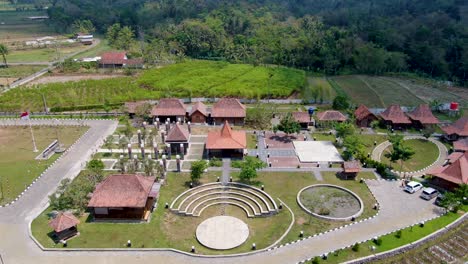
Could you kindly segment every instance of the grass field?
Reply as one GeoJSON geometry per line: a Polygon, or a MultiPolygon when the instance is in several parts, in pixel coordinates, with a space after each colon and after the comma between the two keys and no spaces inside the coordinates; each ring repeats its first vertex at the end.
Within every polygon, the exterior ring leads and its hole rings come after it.
{"type": "Polygon", "coordinates": [[[307,76],[307,83],[302,93],[302,97],[307,100],[316,100],[316,102],[329,102],[333,101],[333,100],[336,95],[336,91],[332,87],[325,77],[321,77],[307,76]]]}
{"type": "MultiPolygon", "coordinates": [[[[0,200],[0,204],[4,204],[10,202],[19,194],[43,171],[55,160],[60,156],[55,153],[49,160],[43,161],[36,161],[34,158],[51,143],[56,139],[56,129],[49,127],[34,127],[33,131],[35,136],[37,146],[40,152],[36,153],[32,152],[32,144],[29,126],[18,127],[0,128],[0,167],[1,169],[0,176],[3,192],[4,192],[3,199],[0,200]]],[[[87,129],[83,127],[59,127],[57,131],[59,141],[67,147],[76,141],[87,129]]]]}
{"type": "Polygon", "coordinates": [[[109,46],[108,41],[105,39],[101,38],[100,41],[100,43],[94,47],[88,50],[78,54],[72,58],[83,58],[100,56],[102,53],[111,50],[113,50],[113,48],[109,46]]]}
{"type": "Polygon", "coordinates": [[[42,37],[48,35],[58,35],[42,21],[33,21],[28,19],[27,17],[32,16],[42,16],[48,14],[44,11],[29,10],[20,12],[14,11],[0,11],[0,23],[5,23],[0,25],[0,42],[5,43],[12,43],[16,41],[23,41],[27,39],[33,39],[38,37],[42,37]]]}
{"type": "Polygon", "coordinates": [[[386,79],[378,77],[364,76],[357,76],[366,83],[366,85],[370,86],[372,90],[376,92],[379,97],[381,97],[386,107],[391,104],[399,104],[403,106],[416,106],[424,102],[419,98],[411,93],[406,89],[397,83],[389,81],[386,79]]]}
{"type": "Polygon", "coordinates": [[[14,77],[18,78],[27,76],[32,74],[42,69],[45,66],[25,65],[20,65],[16,66],[9,66],[8,68],[2,67],[0,67],[0,78],[3,77],[14,77]]]}
{"type": "Polygon", "coordinates": [[[58,58],[62,58],[67,55],[78,51],[83,49],[83,45],[66,45],[68,46],[63,46],[58,49],[58,52],[56,52],[55,48],[51,47],[45,48],[38,48],[22,50],[14,50],[10,52],[7,56],[7,60],[9,63],[28,62],[49,62],[57,60],[58,58]]]}
{"type": "Polygon", "coordinates": [[[377,93],[368,86],[361,79],[353,75],[348,76],[340,76],[329,78],[336,83],[350,98],[354,103],[359,104],[364,104],[369,107],[384,107],[384,103],[377,93]]]}
{"type": "MultiPolygon", "coordinates": [[[[415,153],[411,159],[407,161],[403,162],[403,167],[402,171],[409,172],[419,170],[424,168],[428,166],[437,160],[439,153],[437,146],[433,143],[426,140],[416,139],[409,140],[404,140],[405,145],[413,149],[415,153]]],[[[385,150],[381,157],[381,161],[387,164],[391,164],[389,159],[384,156],[384,153],[391,152],[391,146],[385,150]]],[[[393,164],[396,170],[400,170],[400,161],[393,164]]]]}

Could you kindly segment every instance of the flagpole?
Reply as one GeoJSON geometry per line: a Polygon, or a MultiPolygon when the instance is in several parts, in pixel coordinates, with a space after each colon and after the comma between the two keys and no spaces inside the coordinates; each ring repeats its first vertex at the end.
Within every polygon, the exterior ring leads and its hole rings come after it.
{"type": "Polygon", "coordinates": [[[33,148],[33,152],[38,152],[38,149],[37,149],[35,140],[33,131],[32,127],[29,116],[28,119],[28,121],[31,133],[33,146],[34,150],[33,148]]]}

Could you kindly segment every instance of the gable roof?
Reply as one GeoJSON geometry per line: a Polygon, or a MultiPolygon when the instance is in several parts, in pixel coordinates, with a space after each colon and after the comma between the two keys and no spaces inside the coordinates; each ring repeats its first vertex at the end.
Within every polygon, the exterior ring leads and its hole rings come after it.
{"type": "Polygon", "coordinates": [[[461,136],[468,136],[468,116],[466,116],[461,118],[454,123],[450,125],[442,127],[441,128],[445,133],[449,135],[454,134],[461,136]]]}
{"type": "Polygon", "coordinates": [[[101,55],[101,58],[100,63],[103,64],[125,64],[125,63],[127,59],[126,52],[117,52],[113,51],[115,52],[106,52],[101,55]]]}
{"type": "Polygon", "coordinates": [[[370,115],[376,118],[377,118],[365,105],[361,104],[355,111],[354,113],[357,120],[361,120],[365,118],[370,115]]]}
{"type": "Polygon", "coordinates": [[[147,201],[148,196],[154,182],[155,178],[132,174],[117,174],[108,176],[104,181],[98,184],[95,189],[89,202],[88,207],[124,207],[141,208],[145,206],[147,201]]]}
{"type": "Polygon", "coordinates": [[[392,104],[384,111],[379,115],[386,121],[389,121],[395,124],[410,124],[411,122],[409,118],[405,115],[400,106],[396,104],[392,104]]]}
{"type": "Polygon", "coordinates": [[[54,229],[55,232],[61,232],[75,226],[79,224],[80,222],[73,214],[69,213],[64,213],[60,212],[62,213],[57,214],[55,218],[51,219],[49,222],[49,226],[54,229]]]}
{"type": "Polygon", "coordinates": [[[311,122],[311,118],[308,112],[292,112],[292,117],[297,121],[295,122],[303,123],[307,123],[311,122]]]}
{"type": "Polygon", "coordinates": [[[449,161],[445,165],[437,167],[429,171],[428,174],[438,177],[450,182],[457,184],[468,184],[468,152],[460,153],[455,152],[449,155],[449,161]],[[455,154],[457,155],[452,155],[455,154]]]}
{"type": "Polygon", "coordinates": [[[425,104],[421,104],[412,111],[408,113],[407,114],[409,118],[413,120],[418,121],[422,124],[438,124],[439,120],[433,115],[429,105],[425,104]]]}
{"type": "Polygon", "coordinates": [[[342,114],[341,112],[334,110],[328,110],[326,111],[317,113],[317,117],[319,121],[343,121],[347,120],[347,117],[342,114]]]}
{"type": "Polygon", "coordinates": [[[165,140],[170,142],[173,141],[179,142],[180,141],[188,141],[190,136],[188,129],[181,125],[177,123],[175,125],[171,127],[165,140]]]}
{"type": "Polygon", "coordinates": [[[182,102],[181,100],[174,98],[162,98],[156,106],[154,106],[151,112],[152,116],[185,116],[186,112],[186,110],[185,106],[182,102]]]}
{"type": "Polygon", "coordinates": [[[453,147],[455,150],[462,151],[468,151],[468,138],[463,138],[465,139],[460,139],[454,142],[453,143],[453,147]]]}
{"type": "Polygon", "coordinates": [[[135,114],[138,107],[139,107],[145,104],[145,103],[149,103],[146,101],[137,101],[135,102],[126,102],[125,101],[124,106],[127,112],[131,114],[135,114]]]}
{"type": "Polygon", "coordinates": [[[192,107],[192,108],[189,114],[191,116],[196,112],[198,111],[199,112],[206,117],[207,115],[208,117],[208,113],[206,105],[202,102],[196,102],[192,107]]]}
{"type": "Polygon", "coordinates": [[[207,138],[206,145],[206,149],[245,149],[247,145],[246,135],[245,131],[233,131],[226,120],[224,124],[220,131],[210,131],[207,138]]]}
{"type": "Polygon", "coordinates": [[[359,162],[358,160],[355,160],[351,161],[347,161],[343,163],[343,169],[345,173],[357,173],[361,171],[361,167],[359,162]]]}
{"type": "Polygon", "coordinates": [[[217,102],[213,105],[212,112],[212,117],[233,117],[244,118],[246,115],[246,110],[244,105],[240,103],[239,99],[233,98],[222,98],[217,102]]]}

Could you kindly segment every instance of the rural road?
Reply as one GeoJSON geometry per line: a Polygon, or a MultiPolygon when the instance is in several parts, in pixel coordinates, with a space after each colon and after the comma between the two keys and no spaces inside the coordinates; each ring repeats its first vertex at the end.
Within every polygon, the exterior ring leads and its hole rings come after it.
{"type": "MultiPolygon", "coordinates": [[[[315,256],[332,251],[411,225],[436,216],[440,213],[440,209],[436,207],[431,203],[420,199],[415,195],[404,193],[399,186],[399,182],[378,180],[370,180],[366,182],[378,201],[381,208],[377,216],[369,220],[358,223],[269,251],[257,252],[249,255],[237,256],[220,256],[214,257],[190,256],[186,253],[169,250],[139,249],[104,250],[50,251],[42,251],[29,236],[29,228],[31,221],[47,207],[48,196],[56,187],[63,178],[72,178],[76,176],[92,153],[96,151],[107,135],[111,134],[117,126],[117,121],[91,120],[83,123],[91,127],[86,134],[50,169],[16,202],[11,206],[0,208],[0,254],[3,264],[42,263],[170,263],[267,263],[275,264],[296,263],[315,256]]],[[[16,121],[0,120],[0,126],[9,124],[14,125],[22,122],[16,121]]],[[[34,124],[47,124],[51,120],[33,120],[34,124]]],[[[79,125],[82,121],[61,121],[69,125],[79,125]]]]}

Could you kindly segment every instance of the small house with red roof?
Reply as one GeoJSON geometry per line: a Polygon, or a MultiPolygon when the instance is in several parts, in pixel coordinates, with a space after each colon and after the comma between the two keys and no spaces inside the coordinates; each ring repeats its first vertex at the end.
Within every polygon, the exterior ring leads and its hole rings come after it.
{"type": "Polygon", "coordinates": [[[206,105],[202,102],[195,102],[197,103],[193,104],[191,109],[189,113],[189,118],[192,123],[206,123],[209,115],[206,105]]]}
{"type": "Polygon", "coordinates": [[[88,208],[93,214],[95,219],[130,220],[148,220],[151,211],[157,197],[151,192],[152,188],[155,183],[156,178],[133,174],[118,174],[108,176],[100,183],[96,187],[88,204],[88,208]]]}
{"type": "Polygon", "coordinates": [[[293,117],[295,121],[299,123],[303,129],[308,129],[308,128],[310,124],[314,125],[314,120],[308,112],[292,112],[292,117],[293,117]]]}
{"type": "Polygon", "coordinates": [[[246,108],[238,99],[234,98],[222,98],[217,102],[213,105],[211,115],[212,121],[213,119],[214,124],[219,125],[223,124],[226,121],[234,125],[243,125],[245,120],[246,114],[246,108]]]}
{"type": "Polygon", "coordinates": [[[412,111],[407,113],[407,115],[410,119],[411,120],[414,127],[418,128],[422,128],[428,126],[433,126],[438,124],[439,120],[433,115],[429,105],[425,104],[421,104],[412,111]]]}
{"type": "Polygon", "coordinates": [[[189,145],[190,134],[187,127],[182,125],[178,123],[177,123],[171,127],[165,139],[165,143],[170,144],[171,150],[171,154],[180,154],[184,155],[187,153],[187,149],[189,145]],[[182,154],[181,148],[181,144],[182,144],[184,148],[183,147],[184,152],[182,154]]]}
{"type": "Polygon", "coordinates": [[[361,104],[355,111],[354,113],[356,121],[356,125],[360,127],[368,127],[372,124],[371,123],[378,120],[378,117],[369,110],[365,105],[361,104]]]}
{"type": "Polygon", "coordinates": [[[407,117],[401,108],[400,105],[394,104],[392,104],[384,111],[380,114],[380,116],[384,122],[386,126],[390,126],[394,129],[402,129],[407,127],[411,125],[412,124],[411,120],[407,117]]]}
{"type": "Polygon", "coordinates": [[[143,65],[143,60],[141,59],[128,59],[127,54],[125,51],[120,52],[112,51],[110,52],[106,52],[101,55],[101,58],[99,62],[100,67],[105,68],[120,68],[124,67],[135,68],[141,68],[143,65]]]}
{"type": "Polygon", "coordinates": [[[205,147],[207,152],[208,157],[212,156],[221,157],[243,157],[244,151],[247,147],[246,132],[244,131],[236,131],[232,130],[228,122],[229,121],[225,121],[223,127],[218,131],[210,131],[208,134],[205,147]]]}
{"type": "Polygon", "coordinates": [[[72,214],[67,212],[64,212],[66,213],[60,212],[54,218],[49,221],[49,225],[54,231],[53,235],[55,240],[57,241],[62,240],[66,240],[79,234],[77,229],[77,225],[81,222],[72,214]]]}
{"type": "Polygon", "coordinates": [[[343,170],[342,175],[343,175],[345,179],[354,179],[361,170],[361,168],[360,164],[358,160],[355,160],[351,161],[347,161],[342,164],[343,170]]]}
{"type": "Polygon", "coordinates": [[[460,184],[468,184],[468,152],[454,152],[448,156],[448,159],[444,165],[434,168],[427,173],[433,176],[432,183],[446,189],[453,189],[457,188],[460,184]]]}
{"type": "Polygon", "coordinates": [[[450,141],[454,141],[459,139],[468,137],[468,116],[466,116],[461,118],[454,123],[450,125],[441,127],[444,133],[444,138],[450,141]]]}
{"type": "Polygon", "coordinates": [[[184,104],[180,99],[172,98],[164,98],[159,101],[159,103],[152,108],[151,113],[153,120],[156,120],[157,117],[161,123],[165,123],[166,121],[175,122],[180,121],[178,120],[184,121],[187,113],[186,108],[184,104]]]}
{"type": "Polygon", "coordinates": [[[454,151],[461,152],[467,152],[468,150],[468,137],[466,138],[460,139],[456,141],[453,142],[453,147],[454,151]]]}
{"type": "Polygon", "coordinates": [[[347,117],[340,112],[335,110],[328,110],[326,111],[317,113],[317,121],[316,119],[317,125],[318,125],[323,127],[328,126],[334,123],[339,123],[347,121],[347,117]]]}

